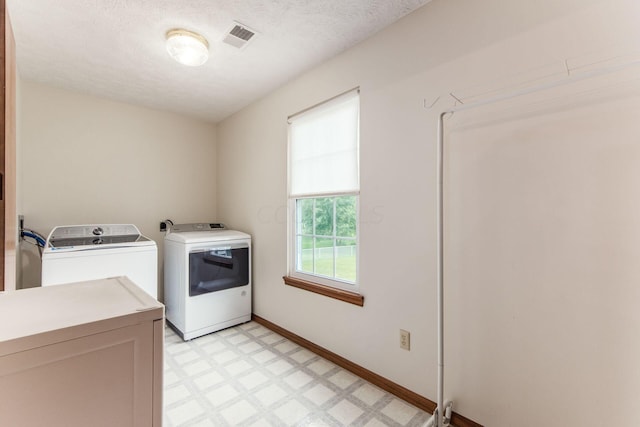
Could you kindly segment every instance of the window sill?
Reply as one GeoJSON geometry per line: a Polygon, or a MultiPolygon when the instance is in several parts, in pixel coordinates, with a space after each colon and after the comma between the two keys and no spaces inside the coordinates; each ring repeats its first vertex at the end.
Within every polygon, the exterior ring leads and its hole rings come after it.
{"type": "Polygon", "coordinates": [[[289,276],[284,276],[283,279],[285,284],[291,286],[301,289],[319,294],[336,299],[362,307],[364,304],[364,296],[357,293],[339,289],[296,278],[289,276]]]}

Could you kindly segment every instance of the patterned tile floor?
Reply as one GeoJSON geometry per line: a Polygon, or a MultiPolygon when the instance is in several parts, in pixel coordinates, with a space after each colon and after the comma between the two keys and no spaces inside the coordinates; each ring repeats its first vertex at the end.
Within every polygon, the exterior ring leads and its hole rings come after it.
{"type": "Polygon", "coordinates": [[[167,326],[165,334],[165,366],[164,427],[221,427],[232,426],[265,427],[293,426],[316,427],[359,426],[368,427],[391,426],[422,426],[430,415],[414,407],[343,369],[254,322],[250,322],[185,342],[167,326]]]}

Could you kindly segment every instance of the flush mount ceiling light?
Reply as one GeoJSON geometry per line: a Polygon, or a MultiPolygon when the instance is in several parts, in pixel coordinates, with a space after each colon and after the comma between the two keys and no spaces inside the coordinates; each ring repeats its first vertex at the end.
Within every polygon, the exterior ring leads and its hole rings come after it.
{"type": "Polygon", "coordinates": [[[183,29],[173,29],[166,32],[166,48],[170,55],[178,62],[184,65],[191,66],[199,66],[203,64],[207,61],[209,52],[208,51],[209,45],[206,39],[199,34],[183,29]]]}

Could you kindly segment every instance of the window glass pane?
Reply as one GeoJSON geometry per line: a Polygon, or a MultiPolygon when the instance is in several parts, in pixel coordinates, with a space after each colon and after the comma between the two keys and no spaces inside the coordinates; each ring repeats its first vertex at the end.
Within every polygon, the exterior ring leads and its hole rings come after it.
{"type": "Polygon", "coordinates": [[[356,197],[354,196],[345,196],[336,198],[336,237],[356,237],[356,222],[357,218],[356,197]]]}
{"type": "Polygon", "coordinates": [[[315,273],[325,276],[334,277],[334,251],[333,244],[334,240],[329,238],[315,238],[315,273]]]}
{"type": "Polygon", "coordinates": [[[309,235],[313,234],[313,209],[314,199],[299,199],[296,201],[297,209],[297,234],[302,234],[309,235]]]}
{"type": "Polygon", "coordinates": [[[357,195],[296,199],[296,256],[295,263],[297,271],[304,273],[324,276],[351,283],[357,283],[357,195]]]}
{"type": "Polygon", "coordinates": [[[333,236],[334,212],[334,198],[315,198],[315,236],[333,236]]]}
{"type": "Polygon", "coordinates": [[[296,262],[298,271],[309,273],[313,274],[314,270],[314,258],[313,241],[313,237],[303,237],[298,237],[298,245],[297,262],[296,262]]]}
{"type": "Polygon", "coordinates": [[[348,239],[341,239],[336,241],[336,258],[335,262],[336,268],[336,278],[355,283],[356,281],[356,268],[357,264],[356,257],[356,241],[348,239]]]}

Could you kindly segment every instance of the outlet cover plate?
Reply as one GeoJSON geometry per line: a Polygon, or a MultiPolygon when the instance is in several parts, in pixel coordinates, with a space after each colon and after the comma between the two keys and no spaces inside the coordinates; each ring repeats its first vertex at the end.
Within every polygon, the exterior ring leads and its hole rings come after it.
{"type": "Polygon", "coordinates": [[[401,329],[400,332],[400,348],[404,349],[408,351],[410,350],[410,332],[401,329]]]}

